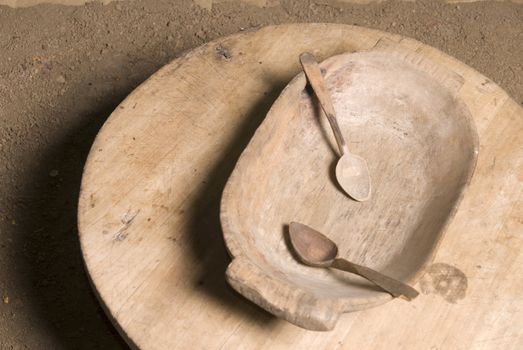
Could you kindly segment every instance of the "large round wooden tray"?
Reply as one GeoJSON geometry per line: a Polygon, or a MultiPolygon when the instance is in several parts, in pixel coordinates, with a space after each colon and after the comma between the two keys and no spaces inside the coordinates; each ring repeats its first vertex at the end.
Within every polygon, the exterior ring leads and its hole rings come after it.
{"type": "Polygon", "coordinates": [[[364,28],[330,24],[302,24],[270,27],[225,38],[197,48],[163,68],[135,91],[115,110],[98,135],[85,167],[79,207],[79,231],[86,265],[96,291],[112,320],[129,343],[142,349],[227,349],[246,348],[291,349],[320,348],[389,349],[505,348],[522,345],[523,300],[520,294],[523,289],[521,249],[523,242],[522,206],[523,110],[494,83],[462,63],[432,48],[410,39],[364,28]],[[271,316],[233,291],[225,282],[224,273],[230,260],[223,244],[219,219],[219,202],[221,191],[239,155],[285,84],[301,69],[296,58],[300,52],[310,50],[320,59],[343,52],[370,49],[382,38],[388,38],[444,66],[462,76],[465,81],[458,93],[473,115],[480,139],[480,151],[475,175],[432,264],[417,286],[423,293],[412,303],[396,300],[377,308],[344,315],[333,332],[322,333],[304,330],[271,316]]]}

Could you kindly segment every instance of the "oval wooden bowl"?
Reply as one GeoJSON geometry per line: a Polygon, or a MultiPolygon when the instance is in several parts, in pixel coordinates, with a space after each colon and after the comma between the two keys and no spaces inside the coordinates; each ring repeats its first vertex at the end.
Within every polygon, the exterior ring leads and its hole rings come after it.
{"type": "Polygon", "coordinates": [[[226,244],[233,259],[227,270],[227,280],[238,292],[270,312],[304,328],[315,330],[331,330],[342,313],[372,307],[388,301],[393,298],[358,276],[326,269],[303,266],[294,258],[287,241],[287,225],[292,221],[304,223],[324,233],[338,244],[340,256],[411,284],[415,283],[426,264],[430,262],[474,170],[478,151],[477,133],[469,112],[456,93],[462,84],[462,78],[413,52],[393,44],[383,42],[370,51],[334,56],[320,63],[342,128],[351,151],[367,160],[372,180],[373,192],[371,200],[362,203],[351,200],[338,188],[334,175],[337,157],[334,139],[314,95],[307,88],[304,73],[297,75],[282,92],[242,154],[224,190],[221,205],[221,220],[226,244]]]}

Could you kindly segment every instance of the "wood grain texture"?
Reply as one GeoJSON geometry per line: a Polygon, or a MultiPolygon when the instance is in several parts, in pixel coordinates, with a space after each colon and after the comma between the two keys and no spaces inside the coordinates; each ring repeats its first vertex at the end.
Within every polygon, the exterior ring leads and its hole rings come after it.
{"type": "MultiPolygon", "coordinates": [[[[299,24],[265,28],[228,37],[197,48],[164,67],[136,90],[115,110],[98,135],[86,163],[79,206],[79,231],[84,260],[95,290],[111,318],[131,345],[144,349],[274,349],[335,348],[358,349],[422,348],[453,349],[519,349],[522,345],[523,302],[521,298],[523,261],[522,185],[523,181],[523,112],[521,107],[493,82],[459,61],[416,41],[360,27],[328,24],[299,24]],[[218,215],[220,193],[240,153],[282,89],[300,70],[298,54],[310,50],[319,60],[344,52],[370,49],[384,36],[441,64],[464,78],[459,94],[474,117],[480,139],[480,151],[475,175],[426,275],[422,276],[418,285],[423,293],[411,303],[395,300],[376,308],[343,315],[334,331],[325,333],[308,331],[271,316],[227,287],[223,275],[229,261],[222,239],[218,215]]],[[[249,265],[237,265],[236,269],[250,269],[249,265]]]]}

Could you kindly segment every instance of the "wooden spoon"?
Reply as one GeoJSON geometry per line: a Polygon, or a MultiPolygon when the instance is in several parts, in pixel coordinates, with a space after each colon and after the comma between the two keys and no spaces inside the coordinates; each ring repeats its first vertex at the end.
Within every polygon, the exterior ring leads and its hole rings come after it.
{"type": "Polygon", "coordinates": [[[369,199],[371,194],[371,182],[366,161],[362,158],[349,152],[347,145],[338,124],[335,111],[329,94],[327,90],[318,64],[312,54],[303,52],[300,56],[300,61],[302,65],[309,82],[312,87],[329,122],[334,134],[339,150],[341,158],[339,160],[336,167],[336,177],[339,184],[346,193],[356,201],[364,201],[369,199]]]}
{"type": "Polygon", "coordinates": [[[395,297],[402,297],[410,301],[420,293],[408,285],[402,282],[387,276],[367,267],[350,262],[342,258],[338,258],[338,249],[336,244],[323,234],[301,223],[291,222],[289,229],[291,243],[299,259],[304,263],[311,266],[333,268],[353,273],[363,277],[372,282],[395,297]]]}

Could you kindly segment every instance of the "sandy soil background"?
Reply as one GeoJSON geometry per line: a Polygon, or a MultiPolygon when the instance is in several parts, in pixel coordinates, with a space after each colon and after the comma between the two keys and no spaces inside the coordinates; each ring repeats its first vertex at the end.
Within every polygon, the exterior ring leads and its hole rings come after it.
{"type": "Polygon", "coordinates": [[[509,92],[519,103],[523,103],[523,6],[507,2],[447,4],[436,2],[387,2],[362,5],[324,1],[281,0],[278,5],[262,8],[237,2],[217,3],[208,11],[190,1],[135,0],[130,2],[94,3],[77,7],[42,5],[21,9],[0,6],[0,349],[118,349],[126,347],[97,304],[83,268],[76,227],[76,206],[83,164],[96,132],[111,112],[125,96],[157,69],[177,56],[181,51],[192,48],[212,39],[248,28],[288,22],[336,22],[372,27],[412,37],[449,53],[491,78],[509,92]]]}

